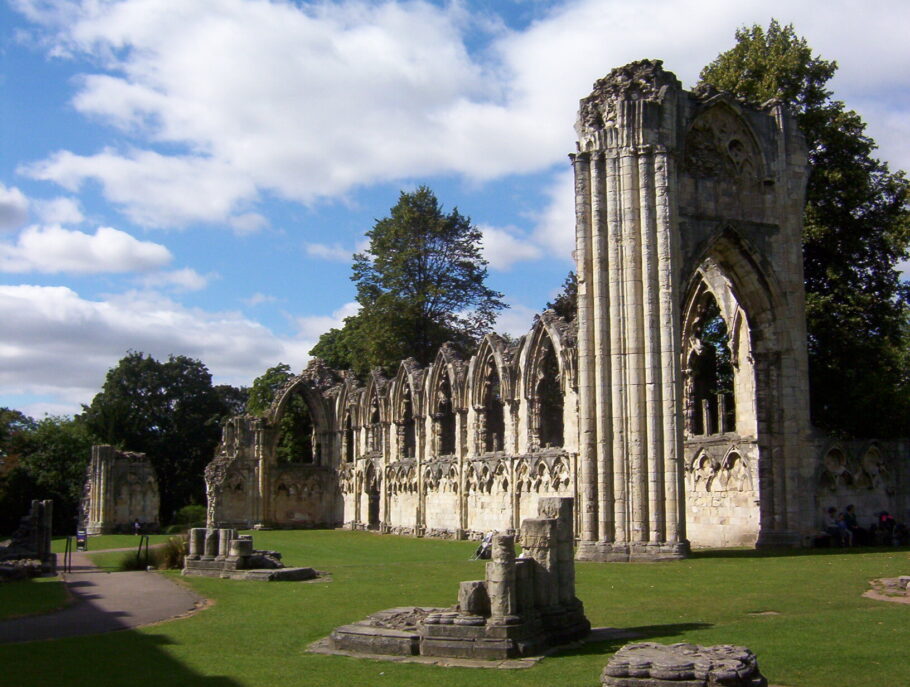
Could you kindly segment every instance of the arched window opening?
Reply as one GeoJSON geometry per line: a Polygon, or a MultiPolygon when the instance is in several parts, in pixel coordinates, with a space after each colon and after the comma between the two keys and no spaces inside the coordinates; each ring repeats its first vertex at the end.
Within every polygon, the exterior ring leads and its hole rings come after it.
{"type": "Polygon", "coordinates": [[[499,374],[494,360],[491,356],[486,363],[484,382],[484,396],[483,415],[484,419],[483,432],[483,451],[488,452],[503,451],[505,426],[504,415],[504,405],[501,395],[501,386],[499,374]]]}
{"type": "Polygon", "coordinates": [[[733,389],[734,371],[729,343],[728,329],[713,296],[709,292],[705,299],[694,328],[688,365],[687,424],[692,435],[707,435],[735,431],[735,405],[733,389]]]}
{"type": "Polygon", "coordinates": [[[293,394],[289,399],[284,413],[279,421],[279,436],[276,448],[276,458],[279,463],[314,463],[314,439],[315,429],[307,403],[302,394],[298,392],[293,394]]]}
{"type": "Polygon", "coordinates": [[[355,453],[354,448],[354,435],[350,411],[347,411],[345,415],[343,426],[344,436],[343,434],[344,454],[344,458],[345,462],[353,462],[355,453]]]}
{"type": "Polygon", "coordinates": [[[434,416],[438,435],[438,455],[454,455],[455,451],[456,426],[451,389],[447,375],[443,375],[443,379],[439,385],[437,395],[437,411],[434,416]]]}
{"type": "Polygon", "coordinates": [[[554,447],[562,447],[564,443],[564,398],[562,393],[560,373],[556,353],[548,336],[541,345],[543,354],[537,371],[538,379],[536,390],[536,404],[539,444],[541,448],[554,447]]]}
{"type": "Polygon", "coordinates": [[[373,394],[370,401],[368,435],[368,450],[372,452],[381,452],[382,446],[382,435],[380,417],[379,403],[377,395],[373,394]]]}
{"type": "Polygon", "coordinates": [[[399,440],[401,448],[401,455],[405,458],[414,458],[416,455],[416,425],[413,413],[413,405],[410,386],[406,385],[402,396],[401,419],[399,427],[399,440]]]}

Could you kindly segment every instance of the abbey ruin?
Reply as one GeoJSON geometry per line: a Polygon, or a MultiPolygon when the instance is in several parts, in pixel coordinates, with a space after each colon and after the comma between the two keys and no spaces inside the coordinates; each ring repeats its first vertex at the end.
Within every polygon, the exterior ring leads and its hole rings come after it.
{"type": "Polygon", "coordinates": [[[470,359],[443,345],[430,367],[403,360],[393,380],[374,372],[365,383],[316,361],[282,390],[265,418],[235,417],[226,424],[218,454],[206,471],[210,527],[350,527],[421,536],[467,537],[489,530],[515,533],[545,497],[574,497],[577,558],[593,561],[684,557],[690,546],[801,546],[818,529],[823,508],[832,504],[905,514],[910,501],[897,459],[908,447],[894,443],[832,441],[810,427],[801,233],[807,166],[805,142],[783,104],[772,102],[753,110],[723,92],[689,92],[657,61],[641,61],[612,71],[580,105],[574,154],[578,309],[573,323],[547,312],[515,343],[490,333],[470,359]],[[281,418],[301,400],[310,424],[303,452],[291,462],[277,461],[281,418]]]}

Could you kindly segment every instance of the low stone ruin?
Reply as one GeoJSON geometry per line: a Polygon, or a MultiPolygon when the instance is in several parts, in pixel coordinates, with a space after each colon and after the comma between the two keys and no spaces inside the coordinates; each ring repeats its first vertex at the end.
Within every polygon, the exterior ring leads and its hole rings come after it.
{"type": "Polygon", "coordinates": [[[56,554],[51,552],[51,545],[53,504],[51,500],[33,500],[28,514],[22,518],[8,545],[0,548],[0,580],[12,580],[51,574],[56,574],[56,554]]]}
{"type": "Polygon", "coordinates": [[[573,516],[573,499],[554,497],[540,499],[538,519],[524,520],[521,527],[522,555],[516,559],[514,535],[496,535],[493,539],[491,560],[487,563],[485,579],[460,583],[457,606],[449,609],[397,608],[379,612],[360,622],[335,628],[327,642],[332,650],[354,653],[498,660],[536,655],[555,645],[583,638],[591,630],[581,602],[575,595],[573,516]]]}
{"type": "Polygon", "coordinates": [[[727,645],[705,646],[683,643],[664,645],[653,643],[636,643],[624,646],[612,657],[602,674],[601,683],[603,687],[767,687],[767,681],[760,673],[755,655],[747,647],[727,645]]]}
{"type": "Polygon", "coordinates": [[[199,576],[262,581],[297,581],[313,579],[318,573],[311,567],[286,567],[281,561],[281,553],[275,551],[257,550],[253,549],[253,540],[251,535],[238,535],[237,530],[226,528],[218,529],[194,528],[189,531],[188,549],[182,574],[186,576],[199,576]]]}

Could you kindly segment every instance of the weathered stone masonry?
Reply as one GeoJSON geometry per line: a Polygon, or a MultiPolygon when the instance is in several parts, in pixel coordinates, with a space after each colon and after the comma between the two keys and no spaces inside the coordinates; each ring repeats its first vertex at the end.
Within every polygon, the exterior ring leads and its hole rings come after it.
{"type": "Polygon", "coordinates": [[[403,360],[393,380],[374,372],[364,383],[315,361],[281,392],[266,418],[232,418],[206,475],[211,526],[342,526],[425,536],[470,536],[489,530],[516,532],[542,496],[575,496],[578,558],[593,560],[674,558],[685,555],[689,546],[799,545],[819,528],[825,507],[857,503],[868,519],[881,508],[908,519],[907,445],[899,443],[836,444],[810,428],[808,414],[807,359],[801,237],[807,162],[804,140],[783,104],[772,102],[756,110],[711,89],[688,93],[658,61],[642,61],[614,70],[579,104],[577,151],[571,157],[575,175],[578,312],[571,325],[548,312],[514,344],[490,334],[467,361],[451,345],[442,346],[430,367],[403,360]],[[301,397],[313,427],[299,461],[279,464],[280,419],[301,397]]]}

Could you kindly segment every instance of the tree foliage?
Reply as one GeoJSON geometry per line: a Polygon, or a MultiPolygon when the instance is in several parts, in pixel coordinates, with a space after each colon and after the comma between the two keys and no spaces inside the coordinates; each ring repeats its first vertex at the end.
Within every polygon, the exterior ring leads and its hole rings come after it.
{"type": "Polygon", "coordinates": [[[261,416],[267,412],[277,393],[293,376],[290,366],[280,362],[255,379],[249,391],[246,407],[246,412],[252,415],[261,416]]]}
{"type": "Polygon", "coordinates": [[[389,217],[377,221],[367,235],[370,241],[367,250],[354,256],[352,279],[355,283],[361,312],[346,319],[343,328],[333,330],[322,336],[310,354],[323,358],[332,367],[352,369],[362,374],[377,366],[392,372],[401,359],[411,356],[428,365],[440,344],[450,340],[470,348],[491,328],[497,312],[505,307],[501,294],[485,286],[488,265],[481,252],[481,231],[455,209],[445,214],[433,192],[424,186],[411,193],[402,192],[389,217]]]}
{"type": "Polygon", "coordinates": [[[210,373],[202,362],[185,356],[171,356],[165,363],[138,352],[129,352],[107,375],[102,389],[84,409],[83,416],[88,427],[103,441],[124,449],[146,453],[154,466],[159,484],[162,521],[167,521],[180,507],[192,503],[202,503],[204,498],[203,468],[211,460],[220,436],[220,420],[230,412],[212,385],[210,373]]]}
{"type": "MultiPolygon", "coordinates": [[[[560,289],[552,301],[547,302],[545,309],[554,311],[558,315],[562,317],[568,322],[574,321],[577,313],[577,302],[578,282],[577,275],[574,271],[570,271],[566,277],[560,289]]],[[[538,316],[534,316],[536,321],[538,316]]]]}
{"type": "Polygon", "coordinates": [[[908,287],[894,267],[907,256],[910,228],[907,181],[902,172],[891,173],[886,164],[872,157],[877,144],[865,133],[865,125],[859,115],[834,98],[826,85],[837,69],[836,63],[813,55],[810,46],[790,27],[773,20],[767,30],[757,25],[736,31],[736,45],[703,69],[700,80],[757,105],[775,97],[791,105],[809,148],[810,175],[808,180],[803,249],[807,297],[807,316],[812,420],[819,427],[849,435],[905,436],[910,430],[910,367],[908,363],[908,287]]]}

